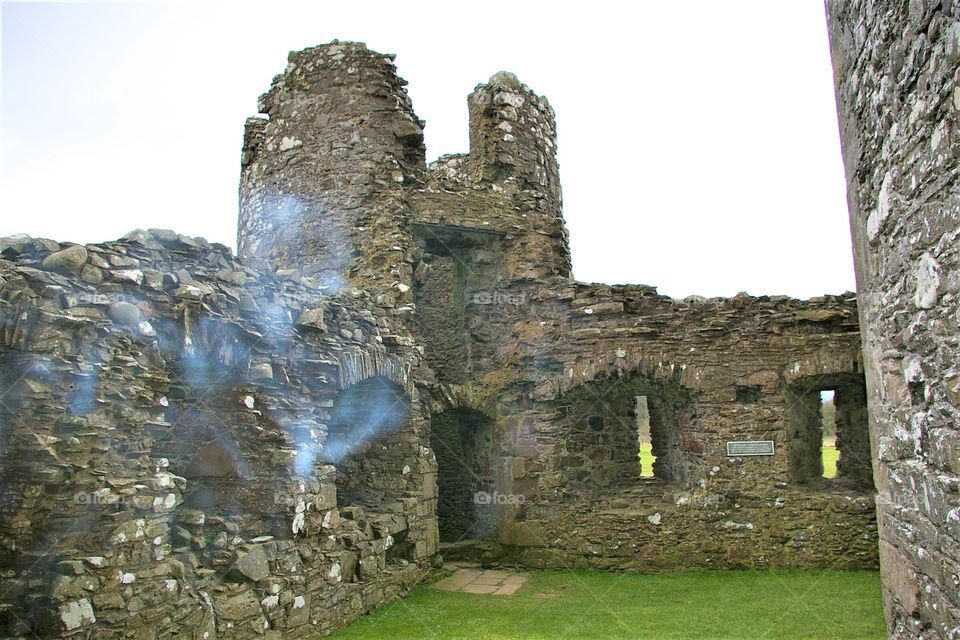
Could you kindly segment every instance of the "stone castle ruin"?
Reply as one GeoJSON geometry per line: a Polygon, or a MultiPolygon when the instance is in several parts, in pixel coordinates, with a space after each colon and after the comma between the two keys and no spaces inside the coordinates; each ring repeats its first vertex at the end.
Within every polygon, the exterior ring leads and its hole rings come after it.
{"type": "MultiPolygon", "coordinates": [[[[883,559],[891,628],[924,625],[929,638],[950,638],[939,625],[957,613],[946,591],[934,601],[910,583],[928,568],[905,558],[907,523],[922,526],[891,497],[905,481],[907,442],[885,440],[875,412],[867,418],[887,345],[863,358],[856,296],[847,294],[802,301],[780,296],[670,299],[648,286],[611,286],[573,281],[558,175],[554,114],[548,103],[508,73],[498,73],[469,96],[470,152],[426,163],[422,128],[390,57],[355,43],[334,43],[293,53],[246,124],[242,160],[237,258],[224,246],[162,230],[135,231],[116,242],[86,246],[25,237],[0,239],[0,633],[14,637],[310,637],[327,633],[406,592],[449,557],[534,567],[650,571],[702,568],[876,568],[883,559]],[[838,476],[822,475],[823,391],[834,391],[838,476]],[[642,440],[652,443],[652,473],[637,462],[642,440]],[[873,474],[880,489],[880,552],[873,474]]],[[[868,317],[866,343],[883,340],[868,317]]],[[[919,403],[926,391],[908,387],[919,403]]]]}

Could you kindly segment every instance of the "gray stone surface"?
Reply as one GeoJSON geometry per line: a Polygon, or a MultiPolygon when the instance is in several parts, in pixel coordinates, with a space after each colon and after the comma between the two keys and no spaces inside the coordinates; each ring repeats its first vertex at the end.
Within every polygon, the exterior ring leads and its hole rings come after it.
{"type": "Polygon", "coordinates": [[[89,263],[102,265],[106,279],[100,283],[40,267],[48,260],[47,244],[21,240],[0,258],[0,556],[3,568],[0,636],[54,637],[82,633],[101,638],[195,636],[250,637],[278,629],[287,637],[316,637],[400,594],[427,574],[436,552],[435,500],[425,499],[424,480],[435,477],[435,463],[425,436],[416,381],[423,375],[420,355],[400,323],[366,293],[355,290],[327,296],[310,278],[283,278],[240,262],[224,247],[175,235],[138,232],[126,240],[87,247],[89,263]],[[334,424],[346,396],[401,401],[407,412],[388,429],[370,430],[371,423],[358,414],[356,424],[334,424]],[[330,568],[347,554],[361,555],[376,571],[327,580],[330,568]],[[326,332],[295,324],[305,310],[325,309],[326,332]],[[335,436],[351,445],[330,453],[335,436]],[[397,544],[385,545],[384,521],[397,544]]]}
{"type": "MultiPolygon", "coordinates": [[[[440,461],[441,523],[459,521],[457,535],[496,532],[505,552],[533,565],[639,569],[763,566],[876,567],[877,553],[856,304],[851,294],[801,302],[781,297],[670,300],[651,287],[571,283],[567,234],[562,218],[554,117],[550,104],[511,74],[499,72],[469,95],[470,152],[422,165],[419,132],[403,134],[416,119],[383,57],[350,42],[293,53],[291,65],[260,103],[268,118],[247,122],[239,231],[240,253],[341,278],[391,302],[422,345],[433,375],[432,412],[472,410],[496,423],[490,434],[447,442],[437,436],[443,418],[435,418],[432,444],[440,461]],[[819,389],[844,387],[842,480],[830,483],[820,479],[819,389]],[[664,418],[655,429],[659,471],[653,485],[638,478],[636,423],[626,418],[632,398],[616,396],[622,390],[652,395],[664,418]],[[278,185],[288,185],[284,195],[311,202],[280,235],[265,232],[277,219],[266,204],[278,185]],[[774,440],[777,453],[770,461],[727,459],[725,441],[752,438],[774,440]],[[377,133],[357,124],[380,94],[393,96],[378,117],[377,133]],[[378,88],[367,91],[344,78],[364,60],[378,88]],[[324,247],[349,227],[343,247],[356,247],[349,260],[324,247]],[[474,505],[475,492],[509,497],[510,504],[474,505]],[[748,404],[736,400],[739,386],[754,388],[758,399],[748,404]],[[390,219],[371,227],[368,220],[390,206],[390,219]],[[606,420],[600,432],[585,426],[594,413],[606,420]],[[394,163],[402,153],[414,160],[397,174],[394,163]],[[298,247],[315,247],[313,253],[286,254],[298,247]],[[335,193],[323,186],[333,181],[342,186],[335,193]],[[395,145],[417,143],[403,153],[395,145]],[[683,407],[669,405],[683,396],[683,407]]],[[[311,314],[303,315],[302,325],[316,324],[311,314]]],[[[376,569],[360,560],[360,573],[376,569]]]]}
{"type": "Polygon", "coordinates": [[[960,58],[960,8],[955,1],[828,0],[827,8],[855,252],[873,448],[886,616],[892,639],[957,639],[960,633],[960,429],[957,295],[960,287],[960,196],[958,192],[958,114],[960,94],[957,83],[960,58]]]}
{"type": "Polygon", "coordinates": [[[286,71],[276,77],[269,91],[260,98],[260,112],[266,116],[248,119],[243,150],[238,245],[240,255],[269,258],[282,268],[297,268],[336,289],[348,283],[403,302],[411,298],[397,287],[402,284],[409,291],[411,280],[410,213],[407,188],[422,179],[425,166],[422,123],[415,115],[403,81],[396,74],[392,56],[377,53],[358,43],[338,42],[290,54],[286,71]]]}
{"type": "Polygon", "coordinates": [[[118,323],[132,327],[137,326],[141,320],[142,314],[139,308],[134,304],[124,301],[111,303],[107,309],[107,315],[113,320],[118,323]]]}
{"type": "Polygon", "coordinates": [[[269,561],[262,545],[255,545],[248,550],[241,550],[237,551],[236,567],[238,571],[251,580],[256,581],[262,580],[270,575],[269,561]]]}
{"type": "Polygon", "coordinates": [[[82,245],[74,245],[62,250],[52,253],[45,258],[42,263],[42,267],[49,270],[77,274],[86,262],[88,257],[87,251],[82,245]]]}

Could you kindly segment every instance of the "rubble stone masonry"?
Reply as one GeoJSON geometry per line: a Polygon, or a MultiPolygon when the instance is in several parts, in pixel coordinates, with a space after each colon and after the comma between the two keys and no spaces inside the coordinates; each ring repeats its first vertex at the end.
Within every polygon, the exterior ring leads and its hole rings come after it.
{"type": "MultiPolygon", "coordinates": [[[[247,121],[242,158],[237,258],[225,247],[163,230],[136,231],[116,242],[85,246],[24,237],[0,239],[0,634],[18,637],[305,637],[327,633],[421,582],[444,555],[538,567],[670,571],[692,568],[877,568],[874,473],[880,485],[889,599],[896,624],[916,624],[915,610],[940,625],[950,609],[951,541],[956,454],[951,403],[955,327],[949,215],[935,214],[950,183],[902,172],[905,159],[952,168],[949,143],[880,161],[879,142],[865,166],[850,162],[854,199],[877,201],[876,184],[892,208],[915,202],[931,215],[901,229],[898,215],[880,223],[875,267],[893,269],[860,311],[872,329],[866,381],[856,298],[852,292],[799,301],[785,296],[671,299],[644,285],[615,286],[574,282],[562,210],[553,108],[511,74],[499,72],[468,96],[471,149],[426,165],[421,123],[389,57],[355,43],[336,42],[295,53],[259,103],[262,116],[247,121]],[[839,477],[823,478],[821,394],[833,391],[839,477]],[[882,412],[872,415],[882,463],[873,466],[867,415],[868,392],[882,412]],[[921,573],[937,595],[900,599],[908,580],[921,573]],[[640,441],[650,441],[655,459],[650,475],[639,466],[640,441]],[[884,375],[900,381],[894,400],[876,395],[884,375]]],[[[932,128],[932,139],[949,141],[952,114],[939,84],[923,106],[902,107],[932,128]]],[[[919,54],[906,46],[898,64],[920,64],[919,54]]],[[[884,109],[866,100],[855,107],[874,117],[884,109]]],[[[876,86],[901,96],[889,78],[876,86]]]]}
{"type": "Polygon", "coordinates": [[[956,1],[828,0],[827,9],[856,261],[874,461],[886,615],[892,638],[960,639],[960,376],[958,315],[960,208],[957,179],[960,100],[960,23],[956,1]]]}

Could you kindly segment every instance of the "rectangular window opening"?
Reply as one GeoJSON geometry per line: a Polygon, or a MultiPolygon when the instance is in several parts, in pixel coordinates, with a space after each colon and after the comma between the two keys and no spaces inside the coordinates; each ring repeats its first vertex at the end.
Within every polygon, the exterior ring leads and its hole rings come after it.
{"type": "Polygon", "coordinates": [[[634,400],[638,438],[638,455],[640,470],[640,477],[645,478],[654,478],[654,464],[656,460],[653,450],[650,422],[650,413],[646,396],[636,396],[634,400]]]}
{"type": "Polygon", "coordinates": [[[820,391],[821,445],[822,477],[832,479],[837,477],[838,462],[841,455],[837,445],[836,414],[836,409],[834,401],[836,390],[830,389],[820,391]]]}

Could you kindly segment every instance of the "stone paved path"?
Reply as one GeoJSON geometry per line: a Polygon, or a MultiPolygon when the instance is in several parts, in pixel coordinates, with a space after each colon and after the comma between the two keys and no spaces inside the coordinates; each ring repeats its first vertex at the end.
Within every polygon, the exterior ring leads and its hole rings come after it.
{"type": "Polygon", "coordinates": [[[475,565],[469,565],[465,563],[444,565],[448,569],[453,570],[454,574],[431,585],[435,588],[446,591],[470,593],[475,594],[512,595],[528,581],[529,574],[515,572],[503,570],[484,570],[475,565]]]}

